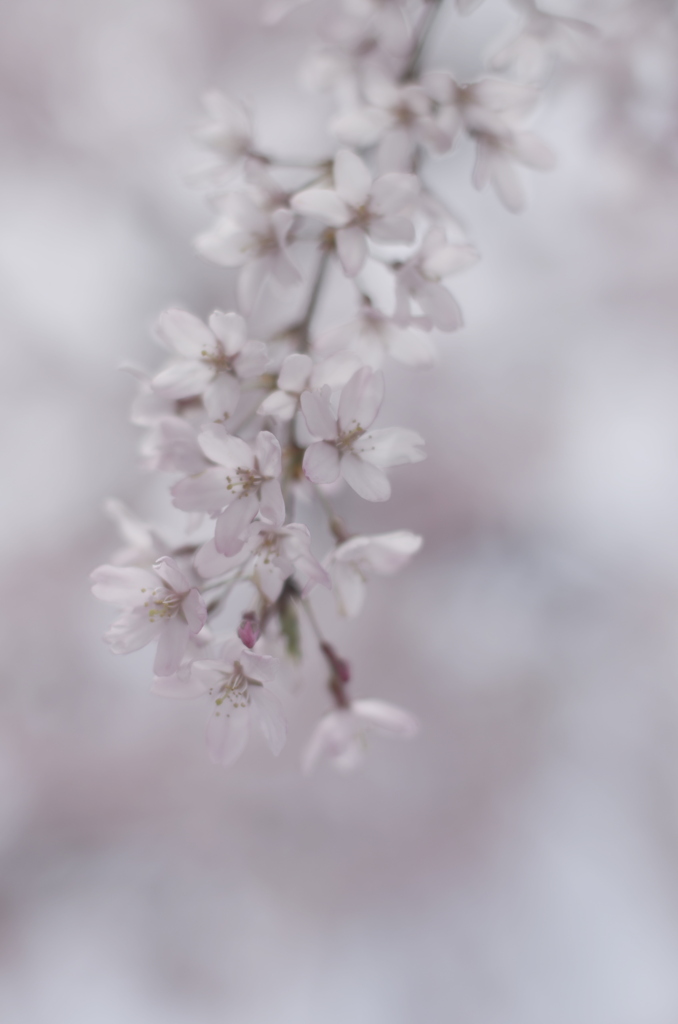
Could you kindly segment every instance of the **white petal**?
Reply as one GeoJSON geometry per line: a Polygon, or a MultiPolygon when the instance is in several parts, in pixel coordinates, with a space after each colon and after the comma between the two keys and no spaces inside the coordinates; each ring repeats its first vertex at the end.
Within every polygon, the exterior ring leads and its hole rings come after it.
{"type": "Polygon", "coordinates": [[[280,444],[276,437],[269,431],[260,431],[253,444],[253,450],[259,470],[262,476],[269,478],[276,478],[280,476],[282,465],[281,461],[282,457],[280,444]]]}
{"type": "Polygon", "coordinates": [[[393,117],[387,111],[372,107],[363,107],[336,116],[329,123],[329,131],[343,142],[360,147],[372,145],[380,139],[384,133],[393,123],[393,117]]]}
{"type": "Polygon", "coordinates": [[[370,202],[370,210],[380,216],[390,216],[400,213],[406,205],[410,205],[417,196],[419,191],[419,180],[414,174],[392,172],[380,176],[374,183],[372,198],[370,202]]]}
{"type": "Polygon", "coordinates": [[[252,241],[252,237],[250,233],[232,228],[227,233],[224,226],[222,230],[215,229],[201,234],[194,240],[194,245],[198,253],[213,262],[230,268],[240,266],[248,261],[252,241]]]}
{"type": "Polygon", "coordinates": [[[464,323],[461,311],[454,297],[441,285],[428,281],[417,288],[415,297],[422,310],[433,322],[435,326],[444,331],[452,331],[457,329],[464,323]]]}
{"type": "Polygon", "coordinates": [[[93,595],[99,599],[116,605],[122,608],[142,606],[148,598],[148,592],[158,587],[158,580],[154,573],[141,568],[133,567],[121,567],[109,565],[102,565],[93,571],[90,576],[94,584],[92,591],[93,595]]]}
{"type": "Polygon", "coordinates": [[[233,473],[240,468],[247,470],[254,470],[254,453],[248,444],[240,438],[227,433],[223,427],[216,425],[200,434],[198,441],[203,452],[209,459],[233,473]]]}
{"type": "Polygon", "coordinates": [[[213,763],[229,766],[235,762],[241,755],[247,743],[249,728],[249,708],[245,706],[234,707],[230,700],[226,699],[221,705],[216,706],[208,722],[207,731],[207,745],[209,754],[213,763]]]}
{"type": "Polygon", "coordinates": [[[334,190],[313,188],[302,191],[291,198],[291,206],[300,214],[317,217],[332,226],[338,227],[347,223],[351,215],[348,207],[334,190]]]}
{"type": "Polygon", "coordinates": [[[237,291],[239,307],[246,313],[250,313],[256,301],[259,292],[270,271],[270,261],[268,257],[252,259],[243,266],[238,279],[237,291]]]}
{"type": "Polygon", "coordinates": [[[226,356],[232,357],[241,351],[246,339],[246,326],[243,317],[233,312],[225,313],[221,311],[214,311],[209,318],[209,326],[221,343],[226,356]]]}
{"type": "Polygon", "coordinates": [[[432,366],[437,360],[437,350],[434,342],[427,336],[421,333],[412,331],[395,335],[388,345],[389,354],[396,360],[407,366],[424,368],[432,366]]]}
{"type": "Polygon", "coordinates": [[[335,446],[323,441],[312,443],[306,450],[303,460],[303,470],[308,479],[312,482],[318,484],[332,483],[339,477],[339,456],[335,446]]]}
{"type": "Polygon", "coordinates": [[[216,520],[215,537],[215,542],[218,552],[228,556],[236,555],[242,548],[246,539],[247,529],[257,513],[259,504],[258,499],[251,494],[236,499],[216,520]]]}
{"type": "Polygon", "coordinates": [[[223,469],[215,467],[195,476],[186,477],[171,488],[173,503],[176,508],[189,512],[206,512],[213,513],[218,511],[234,499],[231,491],[227,490],[227,485],[223,469]]]}
{"type": "Polygon", "coordinates": [[[366,594],[366,583],[362,574],[353,564],[338,562],[332,563],[331,572],[334,593],[340,613],[348,617],[355,617],[362,609],[366,594]]]}
{"type": "Polygon", "coordinates": [[[385,501],[390,497],[391,489],[388,479],[381,469],[364,461],[356,455],[348,454],[341,459],[341,474],[348,484],[363,498],[370,501],[385,501]]]}
{"type": "Polygon", "coordinates": [[[190,584],[186,577],[180,570],[175,560],[168,556],[162,556],[153,564],[153,568],[158,575],[167,585],[173,591],[180,594],[187,593],[190,589],[190,584]]]}
{"type": "Polygon", "coordinates": [[[228,557],[218,552],[213,539],[202,546],[197,553],[194,560],[195,569],[203,578],[208,579],[222,575],[239,566],[249,557],[250,552],[246,546],[237,555],[228,557]]]}
{"type": "Polygon", "coordinates": [[[278,756],[285,744],[287,736],[287,725],[282,704],[276,696],[262,686],[252,686],[249,691],[251,700],[256,712],[261,730],[270,749],[274,756],[278,756]]]}
{"type": "Polygon", "coordinates": [[[281,486],[278,480],[268,480],[261,486],[260,493],[260,514],[263,519],[277,526],[282,526],[285,519],[285,504],[282,492],[281,486]]]}
{"type": "Polygon", "coordinates": [[[198,698],[206,693],[205,688],[196,680],[192,677],[192,673],[182,668],[172,675],[155,677],[150,691],[153,695],[165,698],[185,700],[198,698]]]}
{"type": "Polygon", "coordinates": [[[174,674],[180,666],[189,637],[189,627],[187,622],[177,615],[173,615],[171,618],[164,620],[158,643],[153,669],[156,675],[165,676],[174,674]]]}
{"type": "Polygon", "coordinates": [[[247,678],[255,680],[265,685],[272,685],[276,680],[279,669],[279,663],[278,659],[268,655],[257,654],[244,648],[238,658],[241,663],[244,672],[247,678]]]}
{"type": "Polygon", "coordinates": [[[525,193],[521,182],[515,169],[508,159],[497,156],[492,160],[490,170],[490,180],[500,201],[510,212],[520,212],[525,206],[525,193]]]}
{"type": "Polygon", "coordinates": [[[333,174],[336,191],[342,200],[356,210],[366,204],[372,184],[372,177],[368,168],[356,153],[348,149],[340,149],[335,157],[333,174]]]}
{"type": "Polygon", "coordinates": [[[203,398],[205,408],[210,418],[216,420],[231,416],[237,407],[240,396],[240,387],[236,378],[224,372],[218,374],[212,383],[206,388],[203,398]]]}
{"type": "Polygon", "coordinates": [[[413,738],[419,731],[419,724],[416,718],[408,712],[397,706],[381,700],[370,699],[354,701],[351,708],[357,716],[369,723],[372,728],[384,735],[401,738],[413,738]]]}
{"type": "Polygon", "coordinates": [[[244,345],[241,351],[234,361],[234,367],[238,376],[243,379],[247,379],[253,377],[258,376],[264,372],[268,359],[268,353],[266,345],[262,342],[252,340],[248,340],[244,345]]]}
{"type": "Polygon", "coordinates": [[[270,416],[286,422],[293,418],[297,409],[298,399],[296,395],[290,394],[285,391],[276,390],[266,397],[258,409],[258,415],[263,416],[270,416]]]}
{"type": "Polygon", "coordinates": [[[181,399],[201,394],[214,377],[214,369],[206,363],[202,362],[185,360],[180,362],[172,363],[157,374],[151,381],[151,386],[154,390],[162,393],[172,399],[181,399]]]}
{"type": "Polygon", "coordinates": [[[405,217],[383,217],[372,221],[369,227],[369,235],[374,241],[382,243],[412,243],[415,239],[415,229],[412,221],[405,217]]]}
{"type": "Polygon", "coordinates": [[[373,465],[383,468],[421,461],[425,459],[425,453],[420,450],[425,443],[423,438],[414,431],[404,428],[385,428],[367,432],[354,443],[354,452],[373,465]]]}
{"type": "Polygon", "coordinates": [[[161,314],[154,327],[154,335],[166,347],[187,359],[196,360],[210,356],[214,356],[217,352],[216,342],[209,328],[199,319],[187,311],[176,309],[171,309],[161,314]]]}
{"type": "Polygon", "coordinates": [[[339,405],[338,417],[339,427],[342,434],[353,431],[356,427],[360,427],[364,430],[368,428],[376,417],[382,402],[384,393],[384,378],[380,371],[373,372],[369,367],[364,367],[354,374],[342,390],[339,405]]]}
{"type": "Polygon", "coordinates": [[[279,389],[299,394],[307,385],[313,366],[310,356],[300,353],[294,353],[286,357],[280,369],[277,385],[279,389]]]}
{"type": "Polygon", "coordinates": [[[367,257],[367,248],[366,237],[363,229],[357,226],[351,226],[338,229],[336,233],[336,245],[339,258],[345,273],[349,277],[354,277],[362,268],[367,257]]]}
{"type": "Polygon", "coordinates": [[[308,391],[303,392],[300,399],[302,411],[309,431],[311,435],[327,441],[337,439],[337,423],[330,404],[330,388],[326,386],[320,390],[308,391]]]}
{"type": "Polygon", "coordinates": [[[151,620],[146,608],[141,607],[127,611],[114,622],[104,636],[104,640],[114,654],[132,653],[142,648],[157,638],[162,628],[161,622],[156,619],[151,620]]]}
{"type": "Polygon", "coordinates": [[[356,721],[347,709],[331,712],[323,717],[318,723],[309,740],[302,757],[302,767],[304,772],[308,774],[313,769],[320,758],[326,756],[332,758],[340,757],[348,750],[354,738],[356,729],[356,721]]]}
{"type": "Polygon", "coordinates": [[[189,626],[190,633],[194,635],[200,632],[207,620],[207,611],[204,599],[197,588],[192,588],[183,600],[181,607],[185,618],[189,626]]]}

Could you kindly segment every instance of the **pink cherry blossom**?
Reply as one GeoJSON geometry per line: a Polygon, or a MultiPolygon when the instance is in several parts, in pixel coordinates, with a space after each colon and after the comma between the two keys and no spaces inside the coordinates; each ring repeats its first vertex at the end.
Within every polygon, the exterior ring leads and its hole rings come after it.
{"type": "Polygon", "coordinates": [[[200,632],[208,617],[205,603],[198,589],[192,585],[172,558],[164,556],[156,561],[151,570],[136,567],[100,566],[91,574],[94,596],[122,608],[123,612],[110,628],[105,638],[112,651],[117,654],[132,653],[157,639],[158,645],[154,665],[154,672],[160,676],[173,674],[179,668],[189,637],[200,632]]]}
{"type": "Polygon", "coordinates": [[[405,463],[421,461],[425,456],[421,449],[424,440],[413,431],[401,428],[368,429],[376,418],[383,398],[384,383],[382,374],[365,367],[353,375],[341,392],[336,414],[330,402],[330,389],[326,386],[321,391],[305,391],[301,397],[302,409],[309,432],[320,440],[310,445],[304,454],[303,467],[308,479],[317,484],[333,483],[340,475],[361,497],[371,501],[383,501],[389,499],[391,488],[384,469],[405,463]]]}
{"type": "Polygon", "coordinates": [[[353,701],[348,708],[340,708],[327,714],[320,720],[309,741],[303,755],[302,766],[306,773],[311,772],[321,758],[327,758],[339,771],[349,771],[357,767],[363,760],[367,750],[369,733],[394,738],[413,738],[420,729],[415,716],[396,705],[375,699],[353,701]]]}
{"type": "Polygon", "coordinates": [[[367,591],[367,581],[372,574],[390,575],[401,569],[421,548],[423,538],[405,529],[384,534],[369,536],[356,536],[341,544],[327,557],[325,564],[331,576],[334,592],[340,612],[348,617],[355,617],[362,609],[367,591]]]}
{"type": "Polygon", "coordinates": [[[413,242],[415,235],[414,225],[409,217],[403,215],[416,197],[419,186],[416,176],[410,174],[394,173],[382,175],[373,182],[371,173],[363,161],[352,150],[342,149],[336,155],[333,172],[334,188],[311,188],[297,193],[291,200],[292,207],[299,213],[319,218],[336,229],[335,234],[338,255],[346,274],[351,278],[360,271],[367,257],[367,237],[382,243],[413,242]]]}

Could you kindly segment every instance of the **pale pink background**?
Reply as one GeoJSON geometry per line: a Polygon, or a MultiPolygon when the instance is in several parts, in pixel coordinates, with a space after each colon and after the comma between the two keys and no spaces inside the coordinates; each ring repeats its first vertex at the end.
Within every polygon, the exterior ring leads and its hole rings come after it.
{"type": "MultiPolygon", "coordinates": [[[[345,779],[325,770],[305,781],[297,770],[300,746],[326,703],[320,666],[313,656],[302,693],[290,699],[291,741],[277,762],[257,743],[228,773],[209,765],[203,745],[205,706],[163,702],[149,695],[150,653],[115,659],[100,642],[111,613],[89,596],[87,574],[116,543],[101,504],[113,494],[145,510],[159,503],[136,464],[137,433],[125,422],[133,385],[117,368],[125,360],[152,366],[157,354],[146,328],[161,308],[177,301],[204,315],[233,295],[223,273],[195,258],[188,242],[209,217],[183,179],[197,159],[189,139],[202,90],[217,83],[256,106],[268,146],[293,151],[321,129],[327,105],[300,93],[294,74],[321,5],[298,13],[273,34],[256,27],[256,3],[228,0],[3,0],[0,42],[0,277],[2,461],[2,703],[0,709],[0,1020],[10,1024],[547,1024],[676,1024],[678,1011],[678,192],[677,180],[640,151],[632,159],[601,143],[597,86],[561,84],[537,123],[560,157],[555,173],[528,177],[529,211],[517,218],[468,186],[468,152],[433,165],[429,176],[460,212],[484,260],[455,287],[469,326],[442,344],[439,370],[414,375],[392,367],[382,424],[400,422],[427,435],[429,461],[394,473],[394,499],[378,508],[347,498],[342,509],[357,530],[415,529],[427,540],[417,561],[395,581],[375,583],[363,619],[331,628],[354,665],[356,694],[397,700],[422,718],[422,736],[414,744],[375,743],[363,773],[345,779]]],[[[464,75],[478,72],[477,53],[508,13],[499,0],[490,0],[460,31],[443,19],[435,46],[464,75]]]]}

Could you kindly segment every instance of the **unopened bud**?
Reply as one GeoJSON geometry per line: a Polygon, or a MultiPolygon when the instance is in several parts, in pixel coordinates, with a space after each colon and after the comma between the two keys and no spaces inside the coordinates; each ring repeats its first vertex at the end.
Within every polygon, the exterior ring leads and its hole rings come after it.
{"type": "Polygon", "coordinates": [[[260,634],[260,630],[254,613],[250,612],[244,615],[237,633],[238,637],[245,646],[252,650],[260,634]]]}

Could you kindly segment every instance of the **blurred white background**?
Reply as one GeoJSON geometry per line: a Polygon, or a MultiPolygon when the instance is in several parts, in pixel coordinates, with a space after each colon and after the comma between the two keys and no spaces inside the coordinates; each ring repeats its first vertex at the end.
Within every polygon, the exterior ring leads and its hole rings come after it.
{"type": "MultiPolygon", "coordinates": [[[[161,308],[179,302],[201,315],[232,300],[232,281],[194,256],[189,239],[208,222],[201,199],[184,182],[198,158],[189,137],[204,89],[216,84],[252,104],[269,148],[291,151],[322,126],[327,104],[299,91],[296,69],[324,7],[301,10],[273,32],[258,28],[256,3],[237,0],[3,0],[0,42],[0,280],[2,460],[2,703],[0,707],[0,1019],[7,1024],[451,1024],[676,1024],[678,1007],[678,183],[666,150],[644,143],[667,112],[653,96],[633,108],[635,134],[621,137],[606,122],[600,79],[576,71],[559,76],[536,124],[560,160],[553,174],[528,177],[529,210],[516,218],[468,185],[470,154],[461,152],[430,166],[429,178],[454,204],[484,258],[455,287],[468,327],[441,343],[441,364],[434,372],[389,371],[390,395],[382,422],[412,426],[428,437],[428,461],[397,473],[392,502],[375,507],[346,498],[344,512],[356,530],[414,529],[426,537],[422,555],[397,579],[374,583],[365,616],[334,633],[353,663],[357,694],[396,700],[420,716],[423,735],[412,744],[375,743],[360,775],[299,775],[298,751],[326,703],[320,666],[310,657],[304,691],[290,701],[291,741],[277,762],[257,744],[228,772],[210,766],[203,746],[204,706],[160,701],[149,694],[150,656],[111,657],[100,638],[112,616],[89,595],[88,573],[116,544],[102,501],[114,494],[143,512],[155,501],[137,458],[138,433],[126,422],[134,385],[117,367],[128,360],[151,367],[158,358],[146,328],[161,308]]],[[[483,43],[509,16],[500,0],[490,0],[469,22],[443,21],[433,47],[440,63],[474,75],[483,43]]]]}

